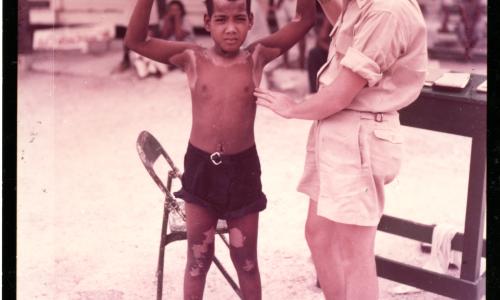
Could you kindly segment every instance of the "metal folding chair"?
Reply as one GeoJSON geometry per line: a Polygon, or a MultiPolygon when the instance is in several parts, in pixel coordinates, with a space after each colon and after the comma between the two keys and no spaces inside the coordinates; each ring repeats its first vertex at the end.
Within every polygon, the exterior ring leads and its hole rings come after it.
{"type": "MultiPolygon", "coordinates": [[[[175,198],[171,192],[172,181],[176,178],[181,180],[182,174],[173,162],[156,138],[147,131],[142,131],[138,137],[136,145],[139,156],[142,162],[149,174],[165,196],[164,205],[164,209],[161,232],[158,262],[156,275],[157,279],[157,300],[162,300],[164,261],[164,255],[165,247],[170,243],[175,241],[188,239],[185,226],[180,226],[169,220],[170,213],[177,214],[176,219],[185,222],[185,214],[181,200],[175,198]],[[156,173],[154,166],[160,157],[166,160],[170,167],[165,184],[156,173]]],[[[219,260],[214,256],[214,263],[239,297],[242,298],[240,289],[236,283],[228,273],[219,260]]],[[[227,224],[219,221],[216,232],[223,241],[228,248],[229,244],[224,234],[228,233],[227,224]]],[[[172,215],[171,221],[174,216],[172,215]]]]}

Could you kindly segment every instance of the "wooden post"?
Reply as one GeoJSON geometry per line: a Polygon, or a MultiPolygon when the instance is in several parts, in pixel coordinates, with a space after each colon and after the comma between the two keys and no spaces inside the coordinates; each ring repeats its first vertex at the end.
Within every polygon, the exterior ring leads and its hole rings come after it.
{"type": "Polygon", "coordinates": [[[27,54],[33,52],[32,43],[32,32],[30,28],[29,11],[29,4],[28,0],[19,0],[18,3],[18,54],[27,54]]]}

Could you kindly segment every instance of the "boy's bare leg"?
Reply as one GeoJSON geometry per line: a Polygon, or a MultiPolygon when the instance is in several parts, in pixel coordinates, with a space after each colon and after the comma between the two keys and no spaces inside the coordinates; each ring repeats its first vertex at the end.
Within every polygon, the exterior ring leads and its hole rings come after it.
{"type": "Polygon", "coordinates": [[[376,272],[374,249],[374,243],[376,231],[376,227],[362,226],[338,223],[316,215],[317,204],[311,199],[306,227],[306,237],[313,256],[313,260],[316,267],[321,285],[326,299],[334,299],[365,300],[378,299],[378,280],[376,272]]]}
{"type": "Polygon", "coordinates": [[[227,221],[230,234],[230,251],[232,260],[237,272],[240,286],[244,300],[261,300],[261,287],[260,274],[258,266],[257,253],[258,221],[258,213],[254,213],[240,218],[229,220],[227,221]]]}
{"type": "Polygon", "coordinates": [[[184,277],[184,300],[202,300],[206,278],[207,273],[210,267],[214,254],[214,241],[215,229],[217,222],[217,217],[207,209],[197,205],[191,204],[186,202],[185,205],[187,219],[186,223],[187,229],[187,240],[188,244],[187,255],[187,260],[184,277]]]}

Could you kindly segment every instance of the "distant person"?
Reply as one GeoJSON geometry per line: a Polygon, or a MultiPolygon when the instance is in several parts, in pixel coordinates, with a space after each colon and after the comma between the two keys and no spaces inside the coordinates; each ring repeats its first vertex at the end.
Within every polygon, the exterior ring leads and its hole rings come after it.
{"type": "MultiPolygon", "coordinates": [[[[294,15],[294,9],[296,5],[296,0],[273,0],[278,3],[273,2],[274,6],[270,6],[270,10],[275,13],[274,17],[276,21],[276,26],[278,28],[289,22],[293,19],[294,15]]],[[[298,66],[301,70],[305,68],[306,59],[305,55],[306,47],[306,37],[303,37],[298,43],[298,66]]],[[[286,68],[290,68],[291,66],[289,60],[289,51],[283,54],[283,61],[286,68]]]]}
{"type": "Polygon", "coordinates": [[[447,33],[451,31],[448,26],[450,16],[453,12],[454,8],[456,8],[457,4],[456,0],[440,0],[441,4],[440,9],[441,14],[442,12],[442,19],[441,26],[438,30],[438,32],[445,33],[447,33]]]}
{"type": "MultiPolygon", "coordinates": [[[[178,0],[173,0],[168,2],[165,13],[161,20],[161,27],[158,33],[149,29],[148,36],[161,38],[163,39],[175,41],[185,41],[194,42],[194,32],[193,27],[185,17],[186,11],[182,2],[178,0]]],[[[161,77],[169,71],[176,68],[174,65],[167,65],[153,60],[132,51],[131,57],[139,78],[144,78],[150,75],[161,77]]]]}
{"type": "Polygon", "coordinates": [[[267,0],[251,0],[251,5],[253,13],[253,22],[251,30],[247,33],[247,37],[243,46],[247,46],[252,42],[265,37],[272,33],[271,32],[266,19],[269,4],[268,6],[267,0]]]}
{"type": "Polygon", "coordinates": [[[319,91],[297,101],[283,93],[257,88],[255,94],[258,98],[257,104],[268,108],[286,118],[313,120],[307,143],[304,172],[297,190],[309,196],[309,207],[305,229],[306,240],[310,249],[320,284],[326,299],[345,300],[378,300],[378,281],[375,261],[374,246],[377,227],[384,210],[384,185],[394,180],[400,170],[402,155],[402,136],[398,111],[416,100],[422,89],[427,69],[427,33],[425,20],[416,0],[326,0],[319,2],[331,24],[338,24],[332,32],[328,59],[318,73],[319,91]]]}
{"type": "MultiPolygon", "coordinates": [[[[112,69],[111,73],[121,73],[129,69],[132,65],[130,54],[130,50],[126,46],[124,42],[121,59],[118,65],[112,69]]],[[[122,16],[117,23],[117,36],[120,37],[125,35],[127,29],[128,21],[132,12],[128,5],[124,7],[122,16]]],[[[159,16],[159,8],[157,4],[151,12],[148,28],[150,32],[155,36],[158,32],[158,28],[160,19],[159,16]]]]}
{"type": "Polygon", "coordinates": [[[271,32],[272,33],[276,32],[279,28],[276,12],[277,2],[280,0],[267,0],[266,7],[266,18],[268,26],[271,32]]]}
{"type": "Polygon", "coordinates": [[[267,202],[260,179],[261,169],[254,137],[254,126],[256,107],[253,91],[260,83],[264,66],[290,48],[313,26],[315,11],[314,2],[309,0],[298,0],[297,13],[301,17],[285,26],[275,34],[256,41],[245,48],[241,48],[252,25],[253,17],[250,8],[250,0],[206,0],[207,12],[204,17],[205,28],[211,35],[213,46],[205,48],[190,42],[170,41],[147,36],[148,21],[153,0],[138,0],[131,18],[125,41],[128,47],[146,57],[165,64],[174,64],[186,72],[191,92],[192,112],[192,127],[184,163],[184,173],[182,177],[182,189],[174,195],[185,200],[187,236],[188,244],[187,261],[184,276],[184,299],[202,299],[206,277],[214,255],[214,235],[218,219],[226,219],[229,231],[231,257],[237,272],[243,298],[249,300],[261,300],[261,286],[257,255],[257,240],[259,212],[265,209],[267,202]]]}
{"type": "Polygon", "coordinates": [[[173,0],[168,2],[167,8],[165,13],[162,19],[162,24],[159,37],[168,40],[183,41],[187,41],[194,42],[194,33],[193,26],[189,22],[186,17],[186,10],[184,5],[181,1],[177,0],[173,0]]]}
{"type": "Polygon", "coordinates": [[[479,0],[461,0],[458,5],[460,12],[461,21],[456,28],[456,31],[460,42],[465,50],[465,55],[466,59],[471,59],[472,57],[471,53],[481,37],[479,22],[481,18],[483,8],[479,0]]]}
{"type": "Polygon", "coordinates": [[[309,51],[308,56],[307,66],[309,83],[310,93],[314,93],[317,92],[317,74],[322,65],[326,62],[328,54],[328,50],[330,42],[330,38],[329,34],[332,29],[332,26],[328,20],[322,12],[317,14],[318,15],[314,32],[316,36],[316,46],[309,51]]]}

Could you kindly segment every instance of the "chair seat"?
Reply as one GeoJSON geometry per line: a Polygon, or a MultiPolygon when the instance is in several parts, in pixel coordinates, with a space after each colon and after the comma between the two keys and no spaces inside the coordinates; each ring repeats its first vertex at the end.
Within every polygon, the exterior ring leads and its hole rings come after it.
{"type": "MultiPolygon", "coordinates": [[[[186,223],[178,213],[174,211],[169,214],[169,222],[168,220],[170,231],[173,232],[186,232],[186,223]]],[[[216,230],[219,232],[227,232],[227,222],[224,220],[220,219],[217,223],[216,230]]],[[[184,201],[180,200],[176,201],[178,202],[179,206],[183,212],[185,212],[184,201]]]]}

